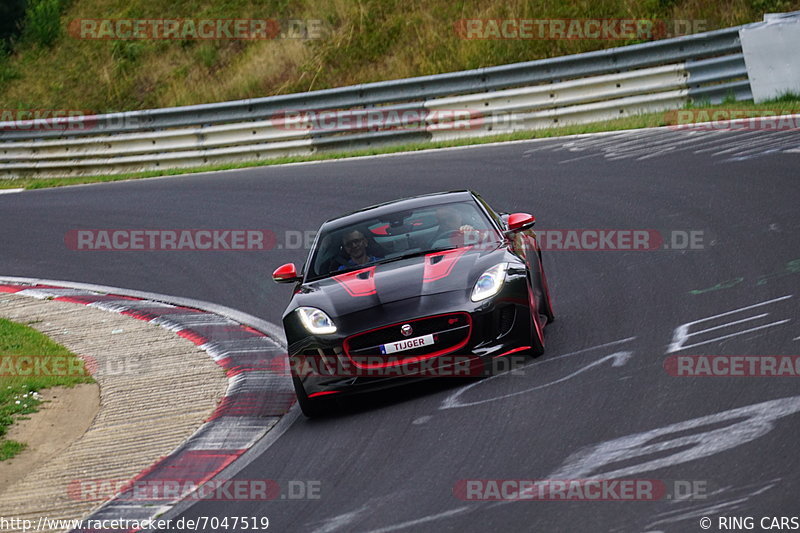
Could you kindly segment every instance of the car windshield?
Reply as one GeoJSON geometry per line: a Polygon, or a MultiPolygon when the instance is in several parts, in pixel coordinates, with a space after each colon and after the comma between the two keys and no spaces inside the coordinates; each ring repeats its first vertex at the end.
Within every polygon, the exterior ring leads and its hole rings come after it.
{"type": "Polygon", "coordinates": [[[376,217],[366,216],[358,222],[348,226],[322,231],[318,238],[308,266],[307,281],[362,268],[372,264],[397,260],[439,250],[450,249],[473,244],[499,241],[500,236],[488,218],[474,202],[463,201],[427,206],[409,210],[402,210],[376,217]]]}

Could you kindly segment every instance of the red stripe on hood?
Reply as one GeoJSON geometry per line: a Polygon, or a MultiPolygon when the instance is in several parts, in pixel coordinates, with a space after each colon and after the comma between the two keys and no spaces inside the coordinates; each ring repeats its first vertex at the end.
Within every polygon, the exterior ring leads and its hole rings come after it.
{"type": "Polygon", "coordinates": [[[425,256],[424,263],[424,267],[423,282],[426,283],[438,280],[447,277],[451,272],[459,258],[472,247],[470,245],[465,247],[459,248],[432,253],[425,256]]]}
{"type": "Polygon", "coordinates": [[[372,266],[366,268],[334,276],[333,279],[343,287],[351,296],[356,297],[373,295],[377,292],[375,284],[375,272],[376,266],[372,266]]]}

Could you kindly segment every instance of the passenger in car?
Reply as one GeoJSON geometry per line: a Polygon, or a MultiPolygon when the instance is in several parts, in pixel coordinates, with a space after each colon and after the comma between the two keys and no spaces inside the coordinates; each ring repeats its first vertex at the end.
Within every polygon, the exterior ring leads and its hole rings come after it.
{"type": "Polygon", "coordinates": [[[436,208],[436,217],[439,225],[436,236],[430,242],[430,248],[436,248],[445,247],[454,245],[459,246],[463,245],[465,235],[469,232],[474,232],[475,228],[471,224],[466,224],[461,212],[454,208],[448,206],[436,208]]]}

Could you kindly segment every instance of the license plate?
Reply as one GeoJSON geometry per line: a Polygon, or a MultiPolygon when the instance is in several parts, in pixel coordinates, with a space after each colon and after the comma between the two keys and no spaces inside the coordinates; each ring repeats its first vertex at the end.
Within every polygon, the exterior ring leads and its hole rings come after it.
{"type": "Polygon", "coordinates": [[[385,344],[380,347],[382,354],[390,354],[413,349],[434,344],[433,334],[428,334],[428,335],[412,338],[385,344]]]}

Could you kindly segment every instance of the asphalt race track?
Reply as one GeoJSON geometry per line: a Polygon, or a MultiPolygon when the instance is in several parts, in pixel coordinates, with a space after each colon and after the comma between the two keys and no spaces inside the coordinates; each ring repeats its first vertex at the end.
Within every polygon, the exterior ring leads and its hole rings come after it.
{"type": "Polygon", "coordinates": [[[267,516],[273,531],[331,532],[442,531],[701,531],[700,517],[710,517],[717,532],[719,516],[753,516],[757,524],[762,517],[800,515],[800,456],[797,445],[800,425],[800,377],[672,377],[663,366],[669,355],[797,355],[800,351],[800,186],[800,132],[684,132],[661,130],[569,139],[560,139],[291,166],[256,168],[223,173],[75,187],[0,195],[0,274],[97,283],[211,301],[278,323],[291,289],[271,282],[271,270],[287,261],[302,263],[308,251],[289,242],[299,232],[316,230],[324,219],[370,204],[440,190],[474,188],[497,210],[532,212],[540,229],[657,229],[670,245],[677,236],[696,232],[696,249],[546,251],[544,259],[558,320],[546,329],[546,353],[519,371],[484,380],[461,383],[431,381],[347,402],[339,415],[312,421],[300,416],[274,444],[237,474],[236,478],[319,482],[319,499],[197,503],[182,516],[267,516]],[[65,247],[65,234],[72,229],[196,229],[271,229],[283,247],[269,251],[73,251],[65,247]],[[657,480],[668,492],[654,501],[466,501],[453,495],[462,480],[577,480],[591,477],[657,480]],[[688,485],[697,489],[691,498],[679,498],[688,485]]]}

